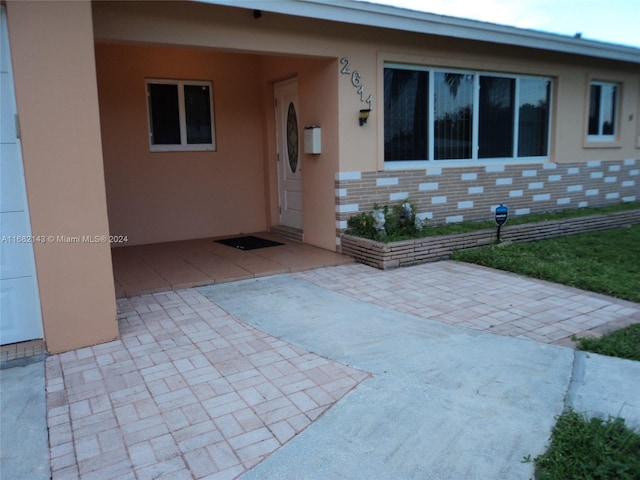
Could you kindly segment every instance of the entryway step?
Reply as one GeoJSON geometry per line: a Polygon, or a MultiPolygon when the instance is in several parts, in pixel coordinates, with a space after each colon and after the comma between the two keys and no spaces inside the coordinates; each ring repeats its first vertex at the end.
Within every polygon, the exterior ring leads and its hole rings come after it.
{"type": "Polygon", "coordinates": [[[303,231],[299,229],[294,228],[282,225],[276,225],[271,227],[271,232],[284,238],[292,241],[299,242],[303,242],[303,231]]]}

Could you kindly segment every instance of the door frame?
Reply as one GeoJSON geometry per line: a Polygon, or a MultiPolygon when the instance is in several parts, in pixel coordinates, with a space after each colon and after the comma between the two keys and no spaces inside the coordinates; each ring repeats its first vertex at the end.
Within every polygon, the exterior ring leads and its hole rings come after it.
{"type": "Polygon", "coordinates": [[[274,88],[276,151],[276,156],[278,208],[278,221],[280,225],[302,230],[303,213],[302,190],[302,168],[301,161],[302,131],[300,127],[298,93],[298,81],[297,76],[289,79],[275,83],[274,88]],[[297,134],[297,153],[296,172],[291,172],[289,153],[286,141],[288,108],[281,99],[291,99],[295,110],[297,134]],[[295,205],[300,210],[288,209],[287,189],[289,184],[294,187],[292,191],[295,205]]]}

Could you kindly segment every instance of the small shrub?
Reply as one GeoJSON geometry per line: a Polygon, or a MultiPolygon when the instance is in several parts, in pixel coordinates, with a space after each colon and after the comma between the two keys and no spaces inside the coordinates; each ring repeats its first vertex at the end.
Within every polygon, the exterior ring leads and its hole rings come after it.
{"type": "Polygon", "coordinates": [[[370,239],[376,239],[377,233],[374,226],[374,219],[372,213],[361,212],[349,218],[347,223],[348,227],[347,234],[370,239]]]}
{"type": "Polygon", "coordinates": [[[347,234],[378,241],[395,241],[425,237],[427,232],[427,222],[416,215],[416,206],[408,200],[392,206],[385,205],[381,207],[376,204],[371,212],[363,212],[349,218],[347,234]]]}

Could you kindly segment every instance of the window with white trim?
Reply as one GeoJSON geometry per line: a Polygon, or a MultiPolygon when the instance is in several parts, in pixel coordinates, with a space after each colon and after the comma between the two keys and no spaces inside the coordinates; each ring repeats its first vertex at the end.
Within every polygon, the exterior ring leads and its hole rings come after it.
{"type": "Polygon", "coordinates": [[[150,79],[146,81],[150,147],[150,151],[210,151],[215,150],[215,137],[211,82],[174,80],[160,80],[150,79]]]}
{"type": "Polygon", "coordinates": [[[551,90],[552,82],[551,78],[469,71],[391,64],[384,66],[384,144],[385,160],[388,166],[417,166],[417,162],[513,160],[537,158],[544,159],[548,157],[551,90]]]}
{"type": "Polygon", "coordinates": [[[589,112],[587,138],[588,141],[603,141],[608,142],[616,140],[617,128],[617,117],[620,88],[618,84],[610,82],[594,81],[590,81],[589,104],[589,112]]]}

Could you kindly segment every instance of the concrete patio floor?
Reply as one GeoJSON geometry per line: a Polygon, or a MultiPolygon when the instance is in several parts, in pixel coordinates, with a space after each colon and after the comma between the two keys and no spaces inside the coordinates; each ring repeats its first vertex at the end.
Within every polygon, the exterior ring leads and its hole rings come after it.
{"type": "Polygon", "coordinates": [[[112,248],[112,259],[115,283],[116,297],[121,298],[145,294],[241,280],[285,273],[291,273],[311,269],[355,263],[351,257],[288,239],[270,232],[259,232],[250,235],[281,243],[279,246],[252,250],[241,250],[215,242],[215,238],[209,238],[143,245],[112,248]]]}

